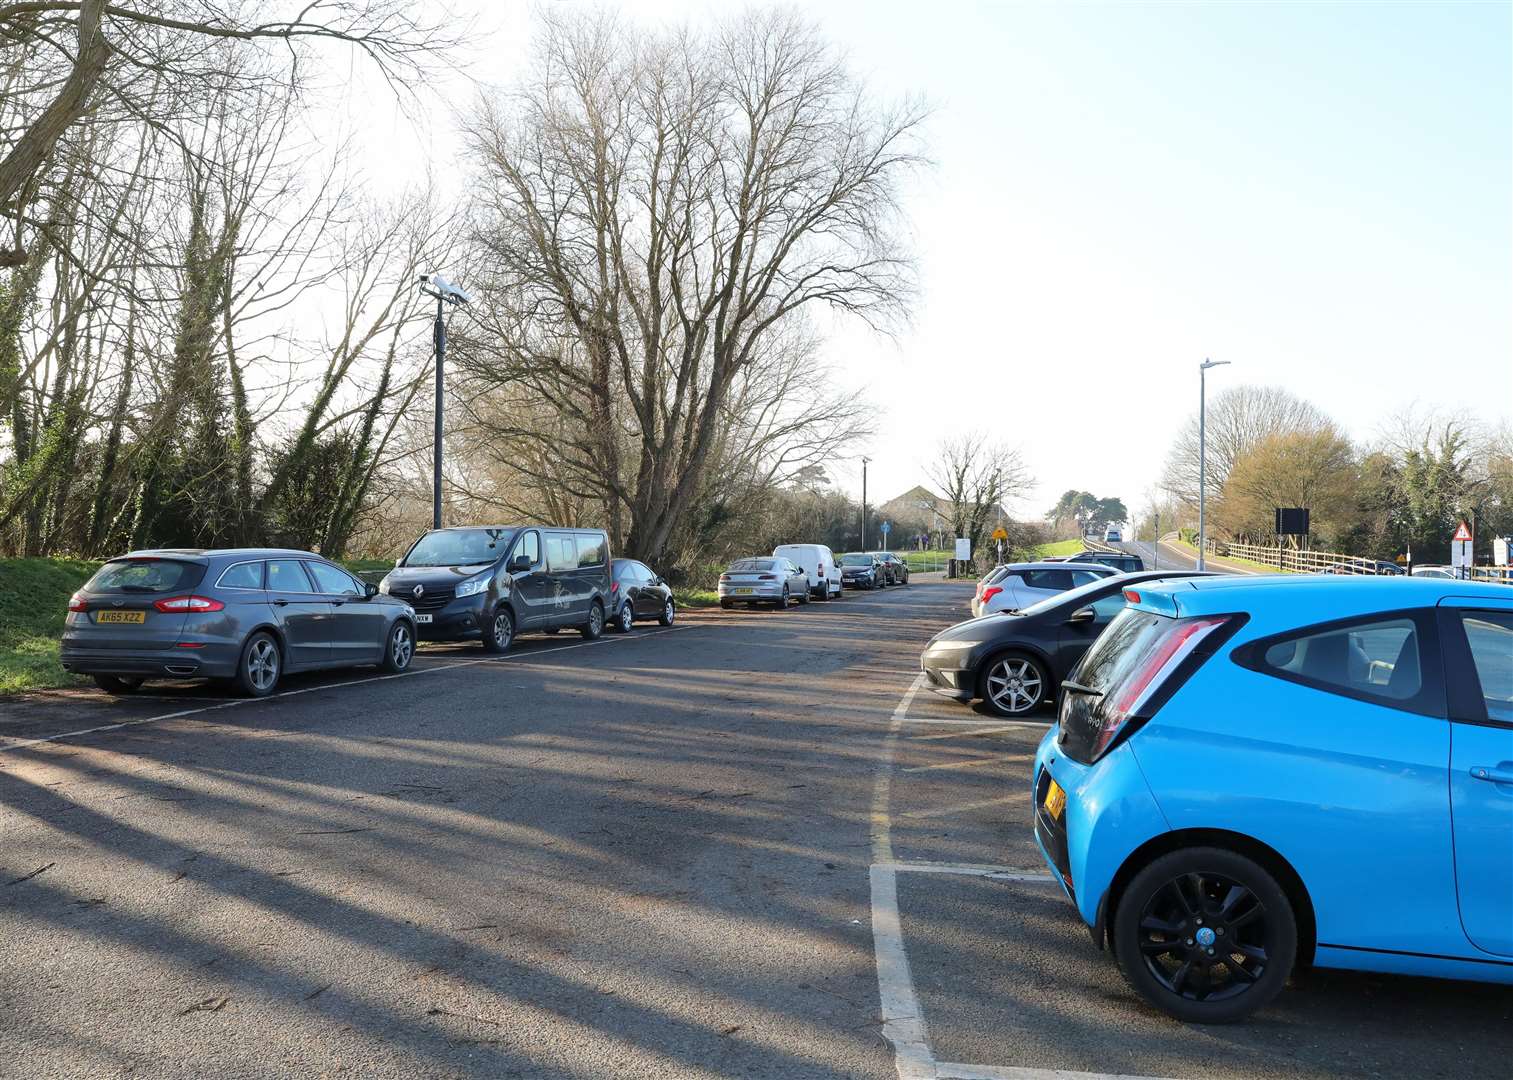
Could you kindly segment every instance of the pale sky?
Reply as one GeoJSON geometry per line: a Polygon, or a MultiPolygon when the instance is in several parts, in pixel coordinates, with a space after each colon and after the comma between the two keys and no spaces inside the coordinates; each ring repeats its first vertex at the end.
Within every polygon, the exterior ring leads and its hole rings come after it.
{"type": "MultiPolygon", "coordinates": [[[[1206,356],[1234,363],[1211,374],[1210,393],[1241,381],[1279,384],[1311,400],[1363,440],[1406,405],[1470,410],[1490,421],[1513,419],[1513,26],[1509,3],[1041,3],[832,2],[797,5],[822,25],[881,97],[920,93],[936,108],[925,137],[936,165],[907,195],[922,290],[911,327],[894,341],[844,326],[830,335],[825,356],[854,385],[864,376],[881,413],[869,454],[869,502],[882,502],[925,480],[922,464],[944,436],[984,428],[1020,449],[1039,486],[1019,510],[1037,517],[1068,487],[1122,497],[1133,511],[1156,482],[1173,431],[1197,405],[1197,364],[1206,356]]],[[[442,109],[420,133],[376,93],[358,111],[377,171],[393,183],[425,173],[427,144],[443,186],[465,183],[442,109]]],[[[475,78],[505,83],[523,62],[533,21],[527,4],[455,0],[480,18],[475,78]]],[[[649,20],[697,22],[747,5],[683,0],[635,0],[619,10],[649,20]]],[[[473,92],[458,79],[436,90],[465,102],[473,92]]],[[[859,472],[840,471],[843,486],[859,490],[859,472]]]]}

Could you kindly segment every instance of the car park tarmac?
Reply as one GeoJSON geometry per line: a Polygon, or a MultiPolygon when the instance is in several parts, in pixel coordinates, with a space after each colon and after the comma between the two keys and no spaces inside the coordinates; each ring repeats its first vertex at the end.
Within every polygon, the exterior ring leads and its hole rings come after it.
{"type": "Polygon", "coordinates": [[[1050,880],[1030,834],[1029,764],[1051,714],[1008,722],[915,689],[920,646],[939,628],[963,616],[972,586],[917,579],[914,585],[790,611],[680,613],[678,624],[585,641],[525,637],[506,655],[485,658],[475,646],[426,647],[402,677],[363,672],[293,677],[271,700],[229,699],[202,685],[150,684],[134,699],[74,690],[0,701],[0,916],[9,958],[0,976],[0,1075],[695,1077],[1222,1077],[1502,1075],[1513,1052],[1513,992],[1503,987],[1313,972],[1249,1024],[1203,1028],[1178,1024],[1142,1006],[1050,880]]]}

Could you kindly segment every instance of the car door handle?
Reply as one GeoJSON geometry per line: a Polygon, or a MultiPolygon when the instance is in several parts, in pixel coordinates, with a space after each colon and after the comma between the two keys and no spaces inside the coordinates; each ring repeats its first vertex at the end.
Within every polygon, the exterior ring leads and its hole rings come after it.
{"type": "Polygon", "coordinates": [[[1494,783],[1505,784],[1513,784],[1513,771],[1498,767],[1474,766],[1469,769],[1472,779],[1482,780],[1494,783]]]}
{"type": "Polygon", "coordinates": [[[289,601],[285,599],[276,599],[271,602],[276,606],[283,607],[288,606],[289,601]]]}

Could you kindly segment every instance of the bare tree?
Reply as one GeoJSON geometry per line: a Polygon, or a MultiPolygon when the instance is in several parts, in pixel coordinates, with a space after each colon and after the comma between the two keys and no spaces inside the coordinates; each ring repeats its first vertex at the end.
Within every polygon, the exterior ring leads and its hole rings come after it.
{"type": "Polygon", "coordinates": [[[1001,517],[1008,518],[1004,503],[1023,497],[1033,488],[1033,481],[1016,450],[994,442],[984,433],[974,432],[944,441],[939,447],[935,461],[927,470],[927,476],[944,501],[936,510],[953,528],[956,537],[970,538],[974,552],[982,546],[991,526],[1001,517]]]}
{"type": "Polygon", "coordinates": [[[823,305],[885,327],[901,315],[910,290],[910,265],[897,239],[898,183],[920,160],[914,137],[923,113],[917,105],[877,108],[812,26],[788,12],[751,12],[706,34],[645,32],[608,15],[550,17],[534,70],[514,91],[485,106],[471,133],[485,191],[475,276],[485,292],[471,340],[459,345],[459,357],[474,381],[490,383],[512,403],[505,413],[546,419],[501,428],[522,470],[540,456],[522,449],[532,441],[548,450],[556,473],[546,480],[598,503],[622,549],[645,559],[661,556],[722,468],[774,475],[822,456],[855,425],[811,359],[806,380],[789,330],[799,313],[823,305]]]}

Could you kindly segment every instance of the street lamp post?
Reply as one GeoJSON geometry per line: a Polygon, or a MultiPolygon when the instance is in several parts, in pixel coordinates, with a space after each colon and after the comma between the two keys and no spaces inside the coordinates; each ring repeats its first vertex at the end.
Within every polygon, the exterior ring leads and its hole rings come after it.
{"type": "Polygon", "coordinates": [[[442,483],[444,416],[444,363],[446,332],[444,309],[447,304],[468,304],[471,298],[468,293],[439,274],[420,275],[419,283],[422,293],[436,299],[436,312],[433,327],[433,337],[436,357],[435,368],[434,440],[433,449],[433,528],[440,529],[442,524],[442,483]]]}
{"type": "Polygon", "coordinates": [[[862,464],[862,486],[860,527],[861,535],[861,545],[860,550],[867,551],[867,466],[870,459],[864,456],[861,460],[862,464]]]}
{"type": "Polygon", "coordinates": [[[1209,368],[1227,365],[1232,362],[1225,361],[1215,362],[1205,358],[1200,367],[1200,390],[1199,509],[1198,549],[1196,563],[1197,570],[1201,571],[1206,568],[1205,556],[1206,548],[1206,519],[1205,515],[1206,489],[1206,372],[1209,368]]]}

